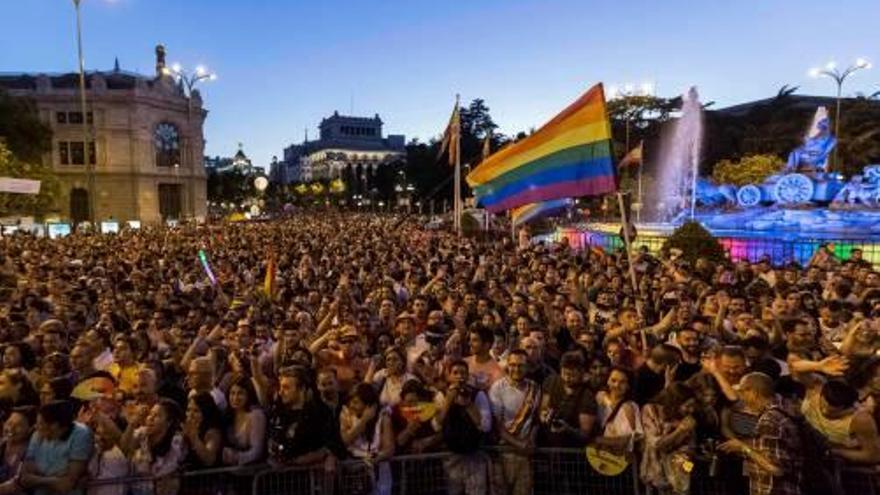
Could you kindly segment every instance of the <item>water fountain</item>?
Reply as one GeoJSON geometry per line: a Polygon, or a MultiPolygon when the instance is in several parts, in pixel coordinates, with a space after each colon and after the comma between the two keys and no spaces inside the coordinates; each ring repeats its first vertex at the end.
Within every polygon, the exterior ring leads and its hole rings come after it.
{"type": "MultiPolygon", "coordinates": [[[[715,183],[709,178],[698,177],[701,147],[703,143],[703,111],[696,88],[691,88],[684,97],[680,117],[671,123],[662,138],[658,153],[649,158],[658,174],[655,188],[648,192],[644,217],[650,221],[637,224],[638,235],[633,244],[656,251],[676,227],[689,220],[696,220],[715,235],[734,259],[756,259],[768,255],[777,262],[793,260],[806,264],[821,244],[832,245],[840,258],[847,259],[852,249],[862,249],[866,259],[880,265],[880,164],[864,166],[862,173],[848,179],[829,169],[829,158],[837,142],[827,110],[823,106],[818,108],[801,145],[790,153],[785,168],[755,183],[737,185],[715,183]]],[[[612,249],[622,247],[619,224],[589,223],[554,234],[568,238],[571,245],[598,245],[612,249]]]]}
{"type": "Polygon", "coordinates": [[[671,131],[664,135],[658,156],[659,175],[654,196],[663,198],[663,207],[655,210],[652,218],[658,221],[671,221],[677,223],[682,220],[684,215],[689,213],[689,218],[694,219],[696,204],[696,191],[701,148],[703,136],[703,110],[696,87],[691,87],[687,93],[681,97],[683,101],[680,118],[673,122],[671,131]]]}

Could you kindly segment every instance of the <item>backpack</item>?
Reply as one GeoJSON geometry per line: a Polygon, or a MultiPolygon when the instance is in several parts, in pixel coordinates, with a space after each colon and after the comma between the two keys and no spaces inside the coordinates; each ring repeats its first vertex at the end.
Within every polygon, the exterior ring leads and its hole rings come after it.
{"type": "Polygon", "coordinates": [[[779,411],[794,423],[797,429],[803,462],[800,472],[801,494],[806,495],[846,495],[839,479],[833,469],[835,462],[831,454],[831,448],[825,436],[809,424],[803,416],[794,416],[780,407],[779,411]]]}

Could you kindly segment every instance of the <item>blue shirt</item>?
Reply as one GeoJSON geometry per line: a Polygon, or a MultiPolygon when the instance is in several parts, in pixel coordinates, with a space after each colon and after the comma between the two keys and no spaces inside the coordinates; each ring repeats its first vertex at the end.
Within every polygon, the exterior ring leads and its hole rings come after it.
{"type": "MultiPolygon", "coordinates": [[[[91,456],[93,448],[93,439],[92,432],[85,426],[79,423],[74,423],[71,431],[67,438],[58,440],[45,440],[39,437],[36,433],[32,435],[26,453],[25,460],[33,462],[41,475],[53,477],[63,476],[67,471],[71,461],[80,461],[87,463],[91,456]]],[[[48,495],[52,493],[47,489],[41,488],[34,491],[34,495],[48,495]]],[[[83,490],[75,489],[67,493],[71,495],[79,495],[83,490]]]]}

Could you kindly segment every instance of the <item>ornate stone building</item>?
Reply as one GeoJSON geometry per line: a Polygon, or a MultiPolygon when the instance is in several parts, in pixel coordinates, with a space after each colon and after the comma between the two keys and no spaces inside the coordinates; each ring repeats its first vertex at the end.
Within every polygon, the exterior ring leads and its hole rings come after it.
{"type": "Polygon", "coordinates": [[[383,123],[378,114],[371,118],[346,116],[334,112],[333,116],[323,119],[320,125],[320,139],[311,141],[307,140],[298,145],[292,145],[284,149],[284,160],[276,163],[270,175],[273,180],[283,183],[304,182],[322,179],[331,179],[342,178],[348,182],[355,182],[347,185],[354,189],[370,181],[379,167],[405,159],[405,135],[390,135],[383,138],[382,129],[383,123]]]}
{"type": "Polygon", "coordinates": [[[164,48],[160,46],[156,49],[157,59],[156,75],[151,77],[122,70],[117,65],[112,71],[90,71],[86,73],[87,114],[81,112],[78,73],[58,74],[0,74],[0,86],[14,96],[27,97],[35,102],[40,117],[53,131],[53,149],[43,159],[51,164],[62,182],[62,194],[56,206],[64,219],[79,221],[88,219],[89,198],[87,161],[94,166],[95,212],[97,221],[113,218],[119,221],[139,220],[145,223],[157,223],[163,220],[192,217],[203,218],[206,213],[206,178],[203,160],[203,124],[207,114],[197,89],[189,96],[165,69],[164,48]],[[89,138],[86,146],[83,137],[83,118],[87,124],[89,138]]]}

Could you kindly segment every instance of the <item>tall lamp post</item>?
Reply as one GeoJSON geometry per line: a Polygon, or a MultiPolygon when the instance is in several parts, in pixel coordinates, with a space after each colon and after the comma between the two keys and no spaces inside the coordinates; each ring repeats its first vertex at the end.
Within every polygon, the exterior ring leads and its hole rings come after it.
{"type": "MultiPolygon", "coordinates": [[[[840,120],[841,110],[842,88],[845,80],[854,73],[862,69],[867,69],[871,68],[871,63],[863,58],[858,58],[854,63],[843,70],[839,69],[834,61],[828,62],[824,68],[813,68],[809,70],[809,75],[814,78],[825,77],[831,78],[836,84],[837,89],[836,96],[835,125],[835,137],[840,141],[840,120]]],[[[839,146],[835,146],[833,165],[839,167],[839,146]]]]}
{"type": "MultiPolygon", "coordinates": [[[[649,82],[644,82],[638,88],[632,83],[624,84],[622,88],[613,86],[609,88],[609,95],[611,99],[622,99],[624,104],[625,130],[625,153],[630,153],[630,122],[631,118],[630,103],[632,98],[643,97],[641,98],[655,96],[655,87],[653,83],[649,82]]],[[[633,206],[636,211],[636,221],[640,223],[640,212],[642,208],[643,181],[642,178],[643,167],[641,163],[638,170],[637,185],[637,202],[633,206]]]]}
{"type": "Polygon", "coordinates": [[[80,97],[80,102],[82,117],[83,145],[84,149],[84,160],[86,167],[88,199],[88,216],[90,223],[94,226],[96,222],[95,199],[95,189],[94,164],[91,163],[90,157],[89,134],[86,99],[86,88],[85,81],[81,15],[80,5],[82,0],[73,0],[76,14],[79,75],[80,97]]]}

